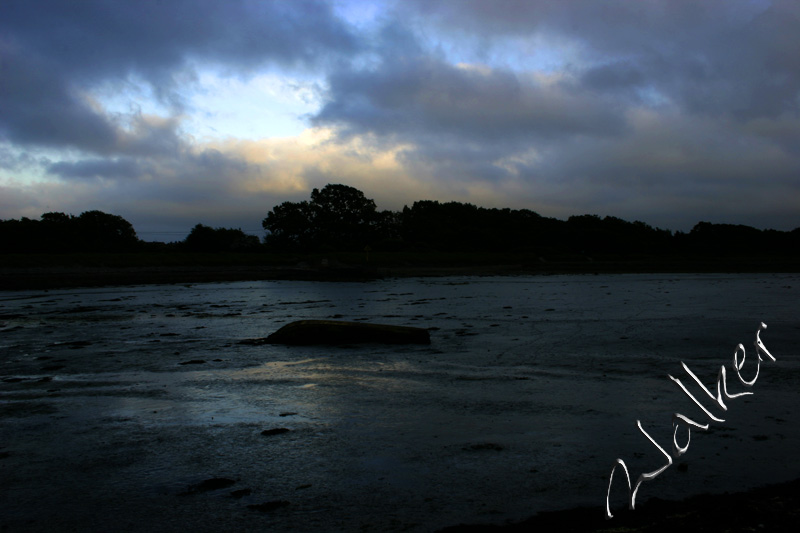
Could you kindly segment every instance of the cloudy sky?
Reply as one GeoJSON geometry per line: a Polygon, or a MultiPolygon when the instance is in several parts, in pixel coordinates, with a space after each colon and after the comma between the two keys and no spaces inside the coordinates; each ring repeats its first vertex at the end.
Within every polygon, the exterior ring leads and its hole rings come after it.
{"type": "Polygon", "coordinates": [[[359,188],[382,209],[397,210],[420,199],[453,200],[489,207],[527,208],[562,220],[573,214],[610,215],[686,232],[699,220],[787,230],[800,226],[800,3],[795,0],[496,0],[329,0],[214,0],[124,1],[3,0],[0,6],[0,219],[97,209],[126,217],[144,240],[181,240],[196,223],[239,228],[261,236],[260,222],[277,203],[307,199],[312,188],[340,182],[359,188]]]}

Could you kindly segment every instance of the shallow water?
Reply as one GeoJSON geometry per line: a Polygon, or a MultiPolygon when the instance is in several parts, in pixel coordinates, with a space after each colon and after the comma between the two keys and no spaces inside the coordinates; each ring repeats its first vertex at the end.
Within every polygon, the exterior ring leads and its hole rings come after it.
{"type": "MultiPolygon", "coordinates": [[[[800,300],[800,275],[627,275],[390,279],[367,283],[249,282],[0,293],[0,410],[3,526],[12,531],[82,529],[173,530],[428,531],[457,523],[517,521],[538,511],[582,505],[596,506],[602,521],[609,472],[617,456],[625,460],[633,476],[659,468],[666,460],[636,429],[636,419],[669,452],[672,443],[671,416],[676,411],[703,422],[708,420],[666,375],[689,380],[680,363],[685,362],[711,389],[721,365],[727,365],[731,393],[745,390],[732,372],[733,351],[740,342],[747,348],[746,378],[755,374],[753,342],[760,321],[768,325],[761,338],[778,362],[763,362],[753,396],[727,400],[728,410],[707,432],[692,432],[689,451],[655,480],[642,484],[637,501],[737,490],[800,476],[800,300]],[[242,340],[264,337],[287,322],[304,318],[335,318],[431,328],[431,346],[378,346],[294,347],[240,344],[242,340]],[[199,490],[201,481],[228,478],[234,483],[215,490],[199,490]],[[290,502],[261,511],[248,507],[266,502],[290,502]],[[291,431],[265,436],[260,432],[277,427],[291,431]]],[[[624,507],[623,477],[611,492],[614,508],[624,507]]]]}

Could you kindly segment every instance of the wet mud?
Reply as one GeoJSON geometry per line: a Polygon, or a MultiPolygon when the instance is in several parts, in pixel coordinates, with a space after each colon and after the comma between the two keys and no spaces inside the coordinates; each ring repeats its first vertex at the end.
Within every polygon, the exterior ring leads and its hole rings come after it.
{"type": "MultiPolygon", "coordinates": [[[[724,422],[692,435],[690,449],[674,466],[641,487],[637,502],[739,490],[800,477],[800,278],[794,275],[739,274],[409,278],[357,283],[271,281],[0,292],[0,473],[0,527],[4,531],[120,530],[125,531],[431,531],[459,524],[509,524],[540,512],[590,505],[602,523],[609,472],[617,456],[625,460],[633,475],[660,467],[662,457],[635,428],[639,419],[657,441],[670,448],[672,413],[703,416],[667,376],[680,374],[682,360],[711,387],[721,364],[730,366],[736,344],[745,344],[749,358],[759,322],[769,324],[762,338],[778,362],[762,364],[753,396],[729,400],[724,422]],[[287,323],[305,319],[360,321],[424,328],[430,332],[431,345],[276,346],[257,342],[287,323]]],[[[615,508],[624,508],[625,491],[615,486],[610,500],[615,508]]]]}

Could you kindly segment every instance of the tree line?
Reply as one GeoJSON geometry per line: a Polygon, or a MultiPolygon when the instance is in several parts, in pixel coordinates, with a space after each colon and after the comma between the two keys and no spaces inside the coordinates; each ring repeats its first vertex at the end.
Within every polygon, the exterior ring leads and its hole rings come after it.
{"type": "Polygon", "coordinates": [[[0,220],[0,250],[4,253],[30,253],[47,252],[56,253],[79,252],[125,252],[134,250],[141,244],[132,225],[122,217],[95,210],[85,212],[78,216],[56,212],[43,213],[38,221],[24,217],[18,220],[0,220]]]}
{"type": "Polygon", "coordinates": [[[792,231],[760,230],[745,225],[698,223],[687,233],[655,228],[641,221],[630,222],[616,217],[591,215],[571,216],[566,220],[544,217],[530,210],[485,208],[461,202],[417,201],[399,211],[379,211],[374,202],[357,189],[342,184],[330,184],[321,189],[313,189],[309,201],[284,202],[271,209],[261,223],[266,233],[263,240],[237,229],[218,228],[197,224],[183,241],[171,243],[147,243],[140,240],[131,224],[121,217],[97,211],[89,211],[77,216],[46,212],[40,219],[0,220],[0,253],[181,251],[210,253],[225,252],[280,252],[303,253],[355,252],[416,252],[524,253],[546,258],[592,257],[596,258],[725,257],[753,255],[797,257],[800,253],[800,227],[792,231]]]}

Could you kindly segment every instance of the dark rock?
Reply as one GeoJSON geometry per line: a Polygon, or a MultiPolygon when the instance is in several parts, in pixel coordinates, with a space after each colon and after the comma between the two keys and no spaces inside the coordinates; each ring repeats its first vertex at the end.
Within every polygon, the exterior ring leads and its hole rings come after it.
{"type": "Polygon", "coordinates": [[[230,493],[231,497],[238,499],[242,498],[242,497],[250,495],[253,491],[249,488],[244,488],[246,489],[241,489],[233,491],[230,493]]]}
{"type": "Polygon", "coordinates": [[[193,360],[190,360],[178,363],[181,365],[200,364],[204,364],[207,362],[204,360],[197,359],[193,360]]]}
{"type": "Polygon", "coordinates": [[[261,435],[268,436],[276,435],[285,433],[290,432],[290,430],[286,428],[276,428],[272,429],[261,431],[261,435]]]}
{"type": "Polygon", "coordinates": [[[430,344],[430,333],[423,328],[354,322],[326,320],[301,320],[287,324],[274,333],[267,337],[267,342],[275,344],[300,345],[335,344],[372,343],[389,344],[430,344]]]}

